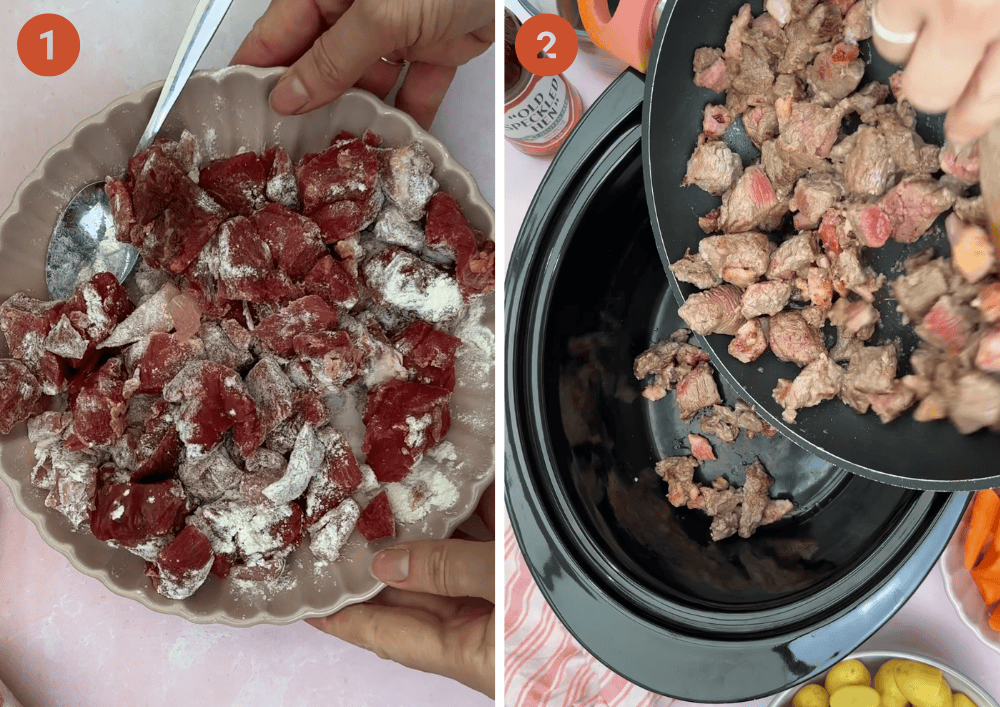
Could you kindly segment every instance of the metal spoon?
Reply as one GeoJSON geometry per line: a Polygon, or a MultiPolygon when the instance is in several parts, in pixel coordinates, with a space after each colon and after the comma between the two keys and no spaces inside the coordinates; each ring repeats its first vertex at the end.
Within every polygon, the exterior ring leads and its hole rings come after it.
{"type": "MultiPolygon", "coordinates": [[[[83,187],[71,200],[60,216],[49,244],[45,272],[47,288],[51,299],[65,299],[71,296],[77,284],[88,279],[98,272],[110,271],[121,283],[127,278],[138,260],[138,252],[133,246],[116,241],[116,230],[102,180],[83,187]]],[[[150,147],[187,81],[225,16],[233,0],[200,0],[179,48],[151,116],[134,154],[139,154],[150,147]]]]}

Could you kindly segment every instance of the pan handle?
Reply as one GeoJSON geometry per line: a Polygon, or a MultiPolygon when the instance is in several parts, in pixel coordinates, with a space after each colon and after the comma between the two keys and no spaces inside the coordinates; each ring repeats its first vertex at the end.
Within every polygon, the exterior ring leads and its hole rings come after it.
{"type": "Polygon", "coordinates": [[[608,0],[578,0],[579,11],[584,26],[594,44],[614,55],[643,73],[647,72],[653,37],[654,12],[659,0],[620,0],[613,17],[609,9],[608,0]]]}

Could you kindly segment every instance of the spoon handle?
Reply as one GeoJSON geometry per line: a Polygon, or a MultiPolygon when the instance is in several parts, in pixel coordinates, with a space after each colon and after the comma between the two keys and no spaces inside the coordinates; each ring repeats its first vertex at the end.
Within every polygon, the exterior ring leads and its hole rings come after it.
{"type": "Polygon", "coordinates": [[[135,154],[145,151],[150,147],[187,81],[225,16],[233,0],[200,0],[197,6],[171,67],[151,117],[139,142],[135,154]]]}

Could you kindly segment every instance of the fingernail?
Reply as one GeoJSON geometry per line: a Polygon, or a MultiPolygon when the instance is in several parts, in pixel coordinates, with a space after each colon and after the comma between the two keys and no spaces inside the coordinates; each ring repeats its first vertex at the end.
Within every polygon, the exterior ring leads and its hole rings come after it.
{"type": "Polygon", "coordinates": [[[409,572],[409,555],[407,549],[386,549],[379,553],[373,558],[371,566],[371,574],[375,578],[386,583],[401,582],[407,579],[409,572]]]}
{"type": "Polygon", "coordinates": [[[293,76],[282,78],[272,91],[269,97],[270,106],[278,113],[286,115],[296,114],[309,102],[309,96],[299,77],[293,76]]]}

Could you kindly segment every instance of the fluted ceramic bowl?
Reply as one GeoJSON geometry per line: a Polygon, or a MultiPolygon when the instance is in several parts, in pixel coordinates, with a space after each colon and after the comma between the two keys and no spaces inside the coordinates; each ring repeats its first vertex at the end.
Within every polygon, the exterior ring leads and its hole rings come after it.
{"type": "MultiPolygon", "coordinates": [[[[17,508],[34,523],[43,540],[65,556],[76,569],[101,581],[110,590],[159,612],[177,615],[194,622],[246,626],[262,623],[281,624],[327,614],[375,595],[382,587],[367,571],[372,554],[389,542],[446,537],[472,513],[494,474],[493,299],[487,296],[473,314],[479,334],[460,348],[456,365],[457,383],[452,400],[452,426],[445,440],[454,444],[457,459],[448,472],[458,491],[457,501],[446,509],[435,510],[416,523],[397,524],[397,539],[367,544],[355,533],[338,561],[318,570],[306,543],[291,557],[292,586],[271,592],[240,590],[235,583],[212,576],[192,597],[178,602],[156,594],[144,572],[144,561],[124,549],[112,548],[85,531],[75,531],[61,514],[44,506],[45,493],[31,486],[28,477],[35,460],[24,423],[0,441],[0,477],[10,488],[17,508]]],[[[282,117],[269,109],[268,96],[283,70],[236,67],[193,74],[160,134],[175,139],[187,128],[212,158],[235,155],[241,147],[258,152],[278,143],[296,160],[305,153],[322,151],[341,129],[358,134],[369,128],[382,136],[385,146],[402,146],[414,140],[421,141],[435,164],[434,178],[457,199],[474,227],[494,238],[494,214],[469,173],[450,156],[445,146],[410,118],[363,91],[351,90],[331,105],[304,116],[282,117]]],[[[0,218],[0,302],[19,290],[47,300],[44,272],[46,248],[58,216],[78,189],[91,182],[123,173],[156,102],[162,82],[157,82],[118,100],[74,128],[67,138],[51,149],[15,192],[11,205],[0,218]]],[[[0,336],[0,358],[9,354],[0,336]]]]}

